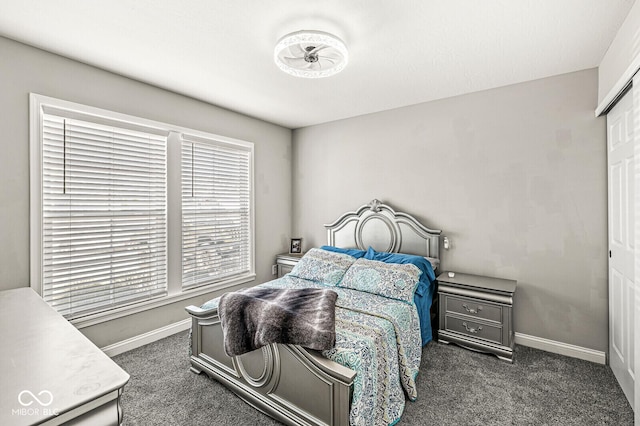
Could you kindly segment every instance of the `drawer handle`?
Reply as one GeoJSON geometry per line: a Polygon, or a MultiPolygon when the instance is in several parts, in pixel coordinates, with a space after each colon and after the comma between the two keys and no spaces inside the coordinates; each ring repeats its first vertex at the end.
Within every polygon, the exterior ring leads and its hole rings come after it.
{"type": "Polygon", "coordinates": [[[469,327],[468,326],[466,322],[464,322],[461,324],[465,327],[466,331],[472,334],[478,334],[478,332],[482,330],[482,326],[478,326],[477,328],[469,327]]]}
{"type": "Polygon", "coordinates": [[[473,314],[477,314],[482,310],[482,306],[479,305],[475,310],[473,308],[469,308],[467,304],[466,303],[461,306],[467,311],[467,312],[473,314]]]}

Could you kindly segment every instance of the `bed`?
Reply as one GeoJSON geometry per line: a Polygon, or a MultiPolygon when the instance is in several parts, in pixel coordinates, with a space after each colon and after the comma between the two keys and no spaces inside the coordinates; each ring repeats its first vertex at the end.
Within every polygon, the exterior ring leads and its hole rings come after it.
{"type": "MultiPolygon", "coordinates": [[[[361,399],[370,397],[369,393],[362,397],[362,389],[382,385],[381,381],[371,380],[363,385],[364,374],[358,377],[356,368],[348,368],[336,351],[320,352],[289,344],[272,344],[239,356],[230,357],[224,352],[223,335],[216,299],[200,307],[190,306],[185,308],[192,318],[191,351],[191,371],[198,374],[203,372],[222,383],[255,408],[286,424],[295,425],[346,425],[366,422],[366,417],[353,417],[353,410],[368,410],[370,403],[361,399]]],[[[397,211],[376,199],[356,210],[344,214],[331,224],[326,225],[328,246],[386,253],[403,253],[425,257],[435,268],[439,259],[440,230],[430,229],[409,214],[397,211]]],[[[409,400],[415,398],[411,386],[417,372],[422,344],[438,326],[430,321],[438,318],[430,309],[420,314],[414,308],[393,324],[395,332],[390,332],[398,342],[398,364],[400,368],[399,379],[409,400]],[[410,338],[399,332],[398,323],[410,330],[418,330],[418,353],[416,354],[416,336],[410,338]],[[431,328],[425,333],[424,320],[431,328]]],[[[353,323],[371,322],[369,329],[378,330],[385,328],[374,319],[362,317],[357,307],[354,312],[343,309],[345,302],[377,310],[375,300],[355,289],[337,289],[340,295],[340,319],[336,311],[336,320],[345,321],[345,315],[354,316],[353,323]]],[[[304,280],[289,274],[282,278],[262,285],[274,287],[304,286],[304,280]]],[[[388,424],[396,422],[400,416],[394,416],[395,407],[379,416],[388,420],[388,424]]],[[[431,299],[438,293],[431,291],[428,304],[435,307],[437,303],[431,299]]],[[[402,413],[405,395],[401,394],[402,401],[397,401],[402,413]]]]}

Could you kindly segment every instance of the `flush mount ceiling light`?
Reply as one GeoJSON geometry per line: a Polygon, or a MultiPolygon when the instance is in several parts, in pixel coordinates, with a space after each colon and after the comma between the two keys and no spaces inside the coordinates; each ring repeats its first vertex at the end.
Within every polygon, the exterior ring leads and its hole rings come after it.
{"type": "Polygon", "coordinates": [[[331,76],[342,71],[348,62],[348,52],[344,42],[334,35],[319,31],[298,31],[289,34],[280,39],[274,50],[274,61],[281,70],[296,77],[311,78],[319,78],[331,76]]]}

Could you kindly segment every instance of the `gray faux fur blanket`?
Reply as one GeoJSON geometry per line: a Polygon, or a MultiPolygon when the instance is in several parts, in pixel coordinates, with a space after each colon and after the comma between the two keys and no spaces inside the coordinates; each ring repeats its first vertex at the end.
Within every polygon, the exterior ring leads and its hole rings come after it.
{"type": "Polygon", "coordinates": [[[226,293],[220,298],[218,310],[224,335],[225,352],[230,356],[237,356],[272,343],[294,344],[317,350],[331,349],[335,343],[335,303],[338,296],[336,292],[326,289],[278,289],[254,287],[239,291],[226,293]]]}

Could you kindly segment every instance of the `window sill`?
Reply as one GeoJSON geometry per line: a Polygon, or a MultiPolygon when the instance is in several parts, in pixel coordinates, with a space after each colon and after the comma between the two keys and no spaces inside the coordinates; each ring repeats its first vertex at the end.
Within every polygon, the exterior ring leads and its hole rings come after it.
{"type": "Polygon", "coordinates": [[[177,302],[183,300],[199,296],[219,290],[223,290],[235,286],[247,283],[255,280],[256,274],[252,273],[219,283],[216,283],[185,290],[178,293],[172,294],[133,304],[116,308],[106,311],[68,320],[77,328],[80,329],[149,310],[177,302]]]}

